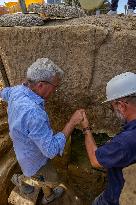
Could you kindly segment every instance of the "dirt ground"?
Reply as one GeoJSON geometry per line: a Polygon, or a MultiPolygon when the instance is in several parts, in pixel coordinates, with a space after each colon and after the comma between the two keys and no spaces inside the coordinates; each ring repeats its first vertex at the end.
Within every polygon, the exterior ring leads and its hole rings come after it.
{"type": "Polygon", "coordinates": [[[114,16],[103,15],[97,16],[93,15],[95,16],[82,17],[82,18],[73,19],[69,20],[51,21],[45,24],[45,26],[49,26],[68,25],[83,25],[88,24],[100,27],[104,27],[106,29],[119,31],[124,30],[136,30],[136,16],[126,16],[122,15],[114,16]]]}

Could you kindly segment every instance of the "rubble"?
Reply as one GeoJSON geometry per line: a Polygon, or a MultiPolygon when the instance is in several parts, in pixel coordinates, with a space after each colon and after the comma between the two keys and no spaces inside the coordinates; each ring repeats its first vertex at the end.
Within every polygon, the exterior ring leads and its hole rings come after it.
{"type": "Polygon", "coordinates": [[[136,16],[132,16],[118,15],[113,16],[105,15],[101,15],[97,16],[93,15],[94,16],[89,16],[81,18],[66,20],[68,21],[59,22],[55,21],[53,22],[49,22],[48,25],[51,26],[65,25],[83,25],[87,24],[92,25],[99,27],[103,27],[105,29],[112,30],[110,31],[119,30],[117,31],[126,30],[136,30],[136,16]]]}
{"type": "Polygon", "coordinates": [[[42,18],[37,15],[31,14],[4,14],[6,15],[2,15],[0,18],[0,26],[2,27],[6,27],[21,26],[29,26],[27,27],[34,26],[40,26],[44,25],[44,23],[42,19],[42,18]]]}
{"type": "Polygon", "coordinates": [[[58,5],[60,4],[49,4],[44,6],[44,5],[35,4],[31,4],[28,9],[28,10],[32,12],[41,13],[46,15],[50,17],[54,16],[54,17],[73,18],[85,17],[86,16],[85,11],[81,8],[77,6],[70,6],[62,4],[58,5]]]}

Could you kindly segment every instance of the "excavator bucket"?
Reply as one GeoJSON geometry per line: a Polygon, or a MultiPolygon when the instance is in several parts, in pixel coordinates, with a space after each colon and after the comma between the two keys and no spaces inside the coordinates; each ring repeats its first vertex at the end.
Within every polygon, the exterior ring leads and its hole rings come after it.
{"type": "Polygon", "coordinates": [[[104,0],[79,0],[80,3],[82,8],[89,11],[96,9],[101,7],[104,2],[104,0]]]}

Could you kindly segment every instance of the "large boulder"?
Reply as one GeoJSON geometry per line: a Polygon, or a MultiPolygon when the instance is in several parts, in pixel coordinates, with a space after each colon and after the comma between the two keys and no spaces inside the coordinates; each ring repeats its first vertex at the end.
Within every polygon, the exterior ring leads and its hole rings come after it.
{"type": "Polygon", "coordinates": [[[115,133],[118,129],[118,123],[112,120],[112,113],[104,108],[106,106],[101,104],[105,97],[105,90],[106,82],[111,79],[115,75],[127,71],[135,71],[136,65],[135,51],[136,49],[136,33],[135,31],[136,17],[120,17],[116,18],[102,16],[102,17],[89,17],[63,22],[65,23],[55,25],[49,24],[43,27],[18,27],[0,28],[0,40],[1,56],[5,65],[6,72],[12,86],[13,85],[20,83],[24,80],[27,67],[38,58],[44,57],[48,57],[61,67],[65,71],[65,75],[63,82],[55,96],[47,104],[52,123],[55,129],[61,129],[73,111],[80,107],[86,107],[94,131],[99,132],[105,132],[111,135],[115,133]]]}

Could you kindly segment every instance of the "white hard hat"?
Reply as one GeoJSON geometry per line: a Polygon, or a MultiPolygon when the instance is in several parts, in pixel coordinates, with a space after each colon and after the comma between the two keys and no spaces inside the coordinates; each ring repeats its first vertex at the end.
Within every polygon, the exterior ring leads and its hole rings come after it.
{"type": "Polygon", "coordinates": [[[136,74],[135,74],[131,72],[127,72],[116,76],[110,80],[107,84],[106,89],[106,94],[107,100],[103,102],[107,102],[111,101],[124,97],[129,96],[136,93],[136,74]]]}

